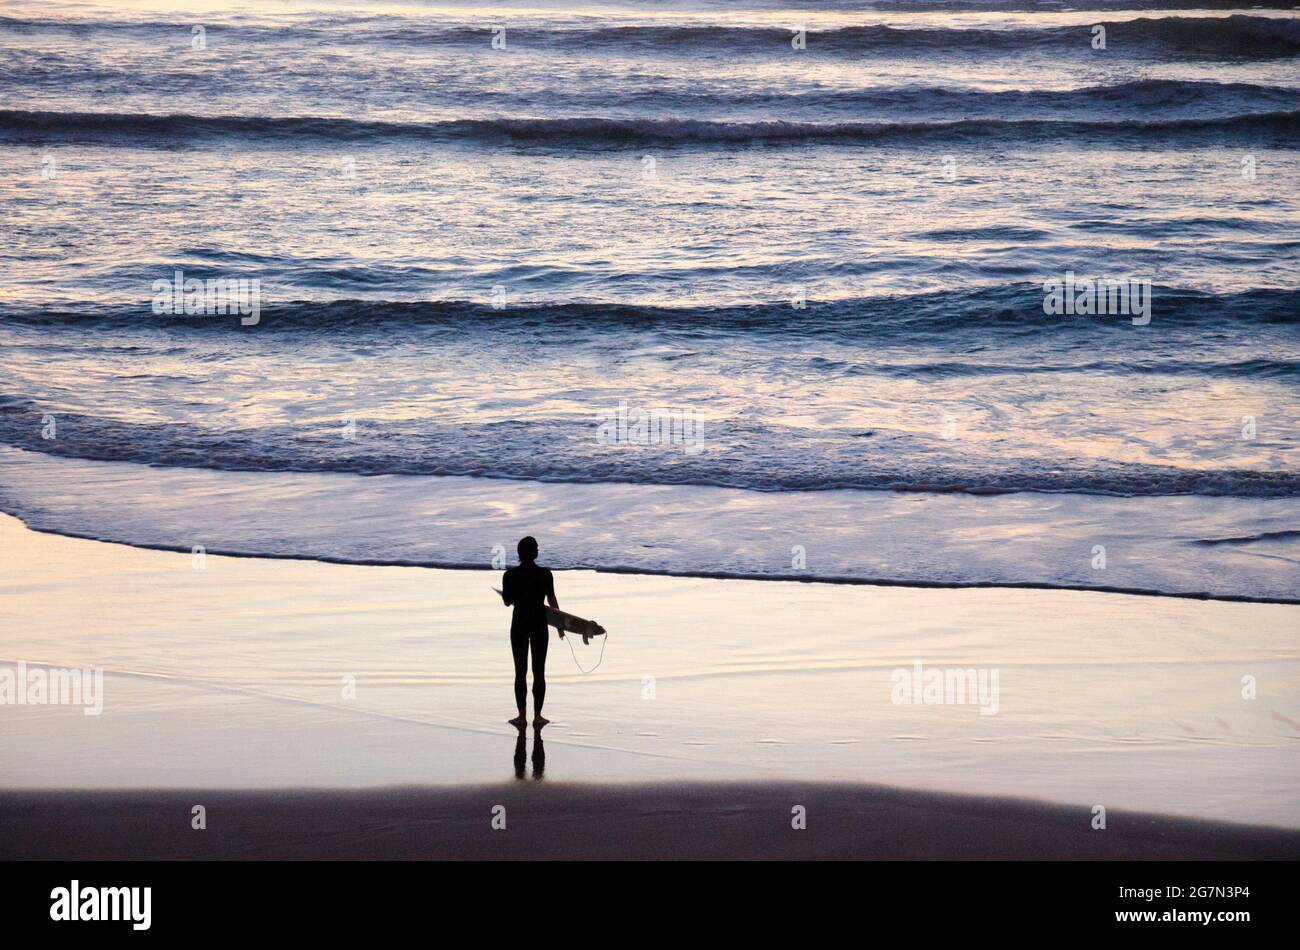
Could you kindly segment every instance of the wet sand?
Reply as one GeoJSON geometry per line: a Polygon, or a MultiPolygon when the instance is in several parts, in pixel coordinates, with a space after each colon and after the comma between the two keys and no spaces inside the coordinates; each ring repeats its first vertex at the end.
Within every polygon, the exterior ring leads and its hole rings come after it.
{"type": "MultiPolygon", "coordinates": [[[[599,645],[551,641],[544,781],[517,783],[505,612],[491,590],[496,573],[175,554],[38,533],[0,515],[0,666],[93,667],[105,671],[102,714],[66,706],[0,706],[0,816],[11,857],[492,856],[505,847],[530,857],[1295,857],[1298,698],[1297,607],[1057,591],[947,590],[558,572],[561,606],[601,621],[610,631],[602,660],[599,645]],[[996,710],[971,704],[899,704],[892,675],[917,663],[1000,673],[996,710]],[[486,834],[495,803],[507,805],[510,833],[486,834]],[[189,831],[190,803],[209,807],[209,831],[189,831]],[[789,828],[794,804],[808,805],[807,831],[789,828]],[[1108,830],[1091,830],[1092,808],[1107,808],[1108,830]],[[1241,679],[1257,681],[1257,699],[1243,699],[1241,679]]],[[[532,776],[530,737],[523,770],[532,776]]]]}
{"type": "Polygon", "coordinates": [[[854,860],[1263,860],[1300,858],[1300,832],[1174,819],[1124,812],[1108,813],[1106,830],[1093,830],[1091,811],[1024,801],[945,795],[862,786],[792,783],[593,786],[532,782],[458,789],[337,790],[0,793],[0,858],[65,860],[150,859],[422,860],[435,859],[550,859],[651,860],[655,859],[854,860]],[[207,830],[191,828],[195,804],[205,807],[207,830]],[[805,808],[806,828],[793,828],[795,806],[805,808]]]}

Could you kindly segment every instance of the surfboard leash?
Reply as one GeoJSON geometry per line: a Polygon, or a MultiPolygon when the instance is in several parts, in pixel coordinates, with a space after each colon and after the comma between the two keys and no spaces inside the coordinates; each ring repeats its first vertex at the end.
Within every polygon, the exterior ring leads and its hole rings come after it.
{"type": "Polygon", "coordinates": [[[602,639],[600,655],[596,664],[590,670],[584,670],[581,666],[576,657],[576,653],[568,635],[562,638],[568,643],[575,665],[579,670],[581,674],[586,675],[596,670],[603,661],[603,656],[608,637],[608,633],[602,634],[602,639]]]}

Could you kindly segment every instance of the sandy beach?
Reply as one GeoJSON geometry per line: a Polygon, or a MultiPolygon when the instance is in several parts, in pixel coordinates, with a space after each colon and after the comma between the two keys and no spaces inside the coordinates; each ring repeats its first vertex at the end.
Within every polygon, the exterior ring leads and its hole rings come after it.
{"type": "Polygon", "coordinates": [[[496,573],[166,553],[34,532],[0,516],[0,624],[7,631],[2,669],[102,669],[102,711],[38,704],[0,706],[6,853],[11,857],[490,857],[499,840],[479,835],[493,804],[505,804],[529,856],[1012,857],[1296,857],[1300,809],[1296,799],[1297,607],[1063,591],[943,590],[559,572],[561,604],[599,619],[610,631],[606,645],[552,642],[542,763],[531,730],[521,751],[512,728],[506,614],[490,591],[496,573]],[[996,672],[997,694],[984,703],[897,702],[899,685],[916,665],[996,672]],[[214,818],[202,845],[189,836],[189,805],[207,802],[214,818]],[[796,803],[808,808],[808,837],[785,839],[796,803]],[[1256,677],[1257,699],[1242,698],[1242,676],[1256,677]],[[1107,810],[1106,831],[1091,828],[1097,805],[1107,810]],[[828,618],[861,617],[853,629],[828,618]]]}

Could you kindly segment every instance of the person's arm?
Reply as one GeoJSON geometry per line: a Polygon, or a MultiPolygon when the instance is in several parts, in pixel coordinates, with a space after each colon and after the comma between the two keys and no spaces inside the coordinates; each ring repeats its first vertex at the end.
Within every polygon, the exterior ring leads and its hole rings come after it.
{"type": "Polygon", "coordinates": [[[514,601],[511,580],[511,574],[507,571],[503,573],[502,588],[502,596],[504,605],[508,607],[512,605],[514,601]]]}
{"type": "MultiPolygon", "coordinates": [[[[554,580],[552,572],[548,570],[546,572],[546,598],[551,608],[558,610],[559,606],[554,590],[554,580]]],[[[565,636],[563,626],[557,624],[556,628],[559,638],[564,640],[565,636]]]]}

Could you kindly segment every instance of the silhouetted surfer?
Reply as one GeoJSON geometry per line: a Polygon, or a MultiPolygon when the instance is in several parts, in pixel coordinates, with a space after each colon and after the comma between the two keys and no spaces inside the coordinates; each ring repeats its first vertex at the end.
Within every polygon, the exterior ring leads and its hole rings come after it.
{"type": "Polygon", "coordinates": [[[514,608],[511,626],[511,642],[515,671],[514,689],[518,715],[510,724],[520,727],[526,724],[526,674],[530,646],[532,653],[534,716],[534,728],[540,728],[550,722],[541,715],[546,690],[545,671],[548,637],[544,600],[558,610],[552,572],[537,565],[538,545],[534,537],[528,536],[519,541],[517,547],[520,564],[504,571],[502,593],[505,604],[514,608]]]}

